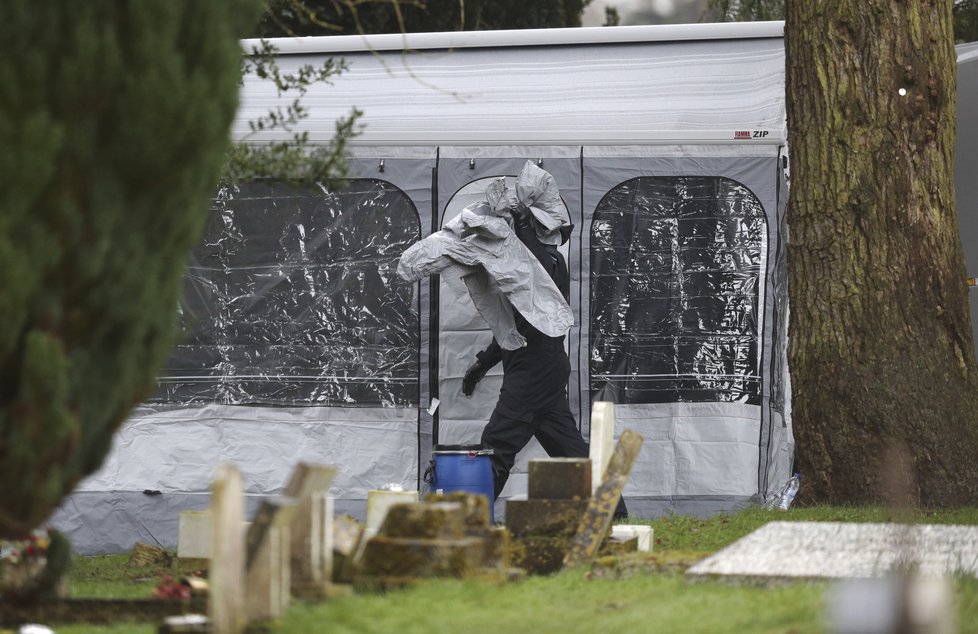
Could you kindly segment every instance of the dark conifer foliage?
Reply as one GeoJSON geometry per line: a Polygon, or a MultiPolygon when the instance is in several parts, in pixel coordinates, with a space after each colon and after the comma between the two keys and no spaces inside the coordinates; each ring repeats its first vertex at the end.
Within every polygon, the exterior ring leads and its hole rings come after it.
{"type": "Polygon", "coordinates": [[[4,3],[0,25],[0,193],[0,486],[0,536],[20,535],[42,522],[79,481],[102,465],[114,432],[135,405],[154,389],[156,373],[173,345],[186,253],[196,240],[225,157],[229,127],[236,108],[241,57],[238,38],[248,30],[259,9],[252,0],[95,0],[87,2],[4,3]]]}
{"type": "Polygon", "coordinates": [[[591,0],[435,0],[271,0],[268,10],[254,33],[255,37],[268,37],[339,34],[420,32],[565,27],[581,27],[581,14],[591,0]]]}

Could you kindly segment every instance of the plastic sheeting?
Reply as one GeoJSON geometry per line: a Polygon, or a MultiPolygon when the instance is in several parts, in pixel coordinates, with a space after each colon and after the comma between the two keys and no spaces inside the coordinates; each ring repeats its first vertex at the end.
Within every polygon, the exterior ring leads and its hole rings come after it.
{"type": "Polygon", "coordinates": [[[500,346],[506,350],[514,350],[527,345],[524,336],[517,331],[513,310],[514,306],[530,324],[547,336],[563,337],[574,321],[569,305],[536,258],[514,233],[509,212],[511,200],[528,205],[537,222],[536,227],[546,238],[560,241],[559,228],[569,224],[568,214],[550,174],[527,161],[517,178],[515,197],[509,192],[504,178],[492,179],[487,185],[484,202],[472,203],[445,224],[444,228],[407,249],[398,261],[397,272],[406,281],[412,282],[440,272],[444,280],[454,285],[461,279],[479,313],[492,330],[500,346]]]}
{"type": "Polygon", "coordinates": [[[419,359],[418,304],[414,286],[401,283],[393,273],[399,253],[420,237],[420,219],[412,201],[399,189],[378,179],[357,179],[338,192],[259,182],[220,191],[202,241],[191,257],[181,315],[188,334],[167,363],[159,391],[150,402],[184,405],[202,403],[287,405],[400,406],[418,405],[419,359]]]}
{"type": "Polygon", "coordinates": [[[625,404],[734,401],[749,404],[760,404],[758,308],[759,280],[764,259],[767,223],[763,206],[747,188],[729,179],[716,177],[642,177],[619,184],[606,195],[595,211],[591,239],[591,388],[595,399],[625,404]]]}

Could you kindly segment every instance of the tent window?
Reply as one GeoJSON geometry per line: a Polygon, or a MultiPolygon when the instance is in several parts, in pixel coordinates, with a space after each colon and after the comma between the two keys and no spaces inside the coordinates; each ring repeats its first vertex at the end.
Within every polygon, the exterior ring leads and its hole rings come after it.
{"type": "Polygon", "coordinates": [[[606,194],[596,209],[591,229],[590,272],[590,383],[592,398],[625,404],[730,401],[756,404],[760,402],[758,327],[759,292],[766,244],[766,221],[762,205],[746,187],[729,179],[714,177],[641,177],[621,183],[606,194]]]}
{"type": "Polygon", "coordinates": [[[169,360],[154,401],[177,404],[213,402],[231,404],[363,406],[417,406],[420,344],[417,286],[399,283],[394,270],[399,255],[421,236],[418,212],[408,196],[388,182],[356,178],[340,191],[257,181],[221,191],[215,199],[202,241],[191,256],[180,317],[187,333],[169,360]]]}

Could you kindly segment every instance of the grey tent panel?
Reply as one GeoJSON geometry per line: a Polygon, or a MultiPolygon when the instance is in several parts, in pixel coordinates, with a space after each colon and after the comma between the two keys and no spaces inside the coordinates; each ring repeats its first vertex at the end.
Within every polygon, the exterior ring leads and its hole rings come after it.
{"type": "Polygon", "coordinates": [[[390,148],[382,165],[373,156],[353,161],[350,184],[337,191],[258,183],[217,196],[209,229],[191,263],[182,312],[189,333],[169,361],[157,393],[133,414],[116,435],[113,450],[99,471],[81,483],[52,520],[67,530],[79,552],[105,552],[127,547],[139,536],[133,525],[151,519],[168,545],[177,512],[195,507],[207,493],[216,466],[230,461],[242,468],[248,497],[277,495],[299,460],[341,466],[331,491],[341,506],[362,517],[367,490],[392,485],[416,489],[431,443],[431,417],[427,415],[427,298],[416,285],[392,284],[389,273],[403,249],[430,231],[433,150],[416,159],[420,152],[390,148]],[[92,510],[93,505],[130,518],[118,522],[92,510]],[[143,500],[141,491],[161,492],[143,500]]]}
{"type": "Polygon", "coordinates": [[[626,492],[639,503],[669,494],[678,498],[744,499],[766,495],[774,483],[769,482],[769,463],[784,459],[784,405],[772,401],[772,386],[783,384],[786,377],[772,377],[772,359],[780,352],[769,328],[775,316],[775,294],[786,290],[775,286],[774,264],[777,260],[779,217],[778,158],[770,156],[721,158],[709,157],[636,156],[634,150],[616,158],[607,149],[595,155],[584,149],[584,257],[590,260],[584,280],[580,362],[591,370],[590,382],[580,384],[581,401],[608,400],[616,401],[620,426],[631,425],[648,438],[626,492]]]}
{"type": "MultiPolygon", "coordinates": [[[[967,277],[978,277],[978,177],[978,145],[973,141],[978,135],[978,43],[958,45],[957,90],[957,139],[955,157],[955,181],[958,224],[965,256],[967,277]]],[[[973,337],[976,352],[978,350],[978,287],[971,287],[969,297],[973,337]]]]}

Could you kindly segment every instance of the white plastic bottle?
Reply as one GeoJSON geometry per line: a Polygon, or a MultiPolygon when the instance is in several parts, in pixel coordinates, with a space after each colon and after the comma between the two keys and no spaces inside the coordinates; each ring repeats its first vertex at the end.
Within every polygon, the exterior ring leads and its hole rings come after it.
{"type": "Polygon", "coordinates": [[[800,486],[800,475],[796,472],[789,480],[787,484],[778,506],[781,510],[785,511],[789,509],[797,494],[800,486]]]}

